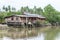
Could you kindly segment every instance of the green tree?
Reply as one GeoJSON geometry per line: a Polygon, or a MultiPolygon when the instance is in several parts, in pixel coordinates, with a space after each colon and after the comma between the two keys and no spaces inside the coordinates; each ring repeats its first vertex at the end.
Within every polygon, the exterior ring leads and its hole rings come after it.
{"type": "Polygon", "coordinates": [[[4,6],[3,7],[2,9],[6,11],[7,13],[8,9],[8,8],[4,6]]]}
{"type": "Polygon", "coordinates": [[[37,10],[36,6],[34,6],[33,11],[33,13],[37,14],[36,13],[36,8],[37,10]]]}
{"type": "Polygon", "coordinates": [[[36,9],[37,13],[40,15],[44,14],[43,13],[43,9],[40,7],[36,9]]]}
{"type": "Polygon", "coordinates": [[[12,11],[16,11],[16,8],[12,7],[12,11]]]}
{"type": "Polygon", "coordinates": [[[44,14],[48,22],[49,21],[51,24],[56,23],[57,19],[56,21],[57,16],[56,13],[57,15],[56,11],[57,12],[50,4],[48,5],[44,8],[44,14]]]}
{"type": "Polygon", "coordinates": [[[1,24],[4,20],[4,13],[2,11],[0,14],[0,22],[1,24]]]}
{"type": "Polygon", "coordinates": [[[9,4],[8,7],[7,7],[9,12],[11,12],[11,8],[9,4]]]}

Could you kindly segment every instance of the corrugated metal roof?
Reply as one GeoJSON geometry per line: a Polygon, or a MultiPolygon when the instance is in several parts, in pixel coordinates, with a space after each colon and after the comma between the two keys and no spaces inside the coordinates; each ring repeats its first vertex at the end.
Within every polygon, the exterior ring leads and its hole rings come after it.
{"type": "Polygon", "coordinates": [[[33,14],[24,12],[24,14],[30,17],[34,17],[45,18],[44,16],[36,14],[33,14]]]}
{"type": "Polygon", "coordinates": [[[35,17],[42,18],[46,18],[44,16],[36,14],[33,14],[24,12],[24,15],[13,15],[15,16],[26,17],[35,17]]]}

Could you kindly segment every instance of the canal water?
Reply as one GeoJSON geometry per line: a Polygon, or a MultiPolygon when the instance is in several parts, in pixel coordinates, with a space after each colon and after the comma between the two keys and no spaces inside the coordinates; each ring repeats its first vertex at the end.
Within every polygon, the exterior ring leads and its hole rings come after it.
{"type": "Polygon", "coordinates": [[[44,27],[40,28],[42,27],[34,28],[11,28],[13,27],[5,29],[4,30],[0,30],[0,40],[60,40],[60,27],[52,27],[54,28],[50,27],[44,27]]]}
{"type": "Polygon", "coordinates": [[[41,35],[34,37],[27,38],[19,39],[12,39],[8,37],[3,37],[3,40],[44,40],[44,34],[41,34],[41,35]]]}

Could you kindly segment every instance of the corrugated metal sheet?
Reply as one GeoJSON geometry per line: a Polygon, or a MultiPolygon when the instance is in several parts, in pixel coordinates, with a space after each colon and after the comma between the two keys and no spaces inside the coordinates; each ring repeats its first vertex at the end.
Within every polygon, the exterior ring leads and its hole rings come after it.
{"type": "Polygon", "coordinates": [[[14,16],[25,17],[35,17],[42,18],[46,18],[44,16],[36,14],[26,13],[24,11],[24,15],[14,15],[6,17],[6,18],[14,16]]]}
{"type": "Polygon", "coordinates": [[[25,15],[17,15],[15,16],[27,17],[35,17],[42,18],[46,18],[44,16],[36,14],[26,13],[23,14],[25,15]]]}

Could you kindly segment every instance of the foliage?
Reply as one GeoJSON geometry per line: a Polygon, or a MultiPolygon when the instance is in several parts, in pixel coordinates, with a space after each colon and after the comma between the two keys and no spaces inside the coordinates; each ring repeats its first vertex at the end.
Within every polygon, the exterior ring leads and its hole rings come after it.
{"type": "Polygon", "coordinates": [[[38,19],[35,24],[37,25],[34,26],[39,27],[41,26],[41,23],[38,19]]]}
{"type": "Polygon", "coordinates": [[[58,17],[58,11],[56,11],[50,4],[48,5],[44,8],[44,16],[45,16],[47,21],[48,21],[52,24],[58,22],[57,18],[58,19],[57,15],[58,17]]]}

